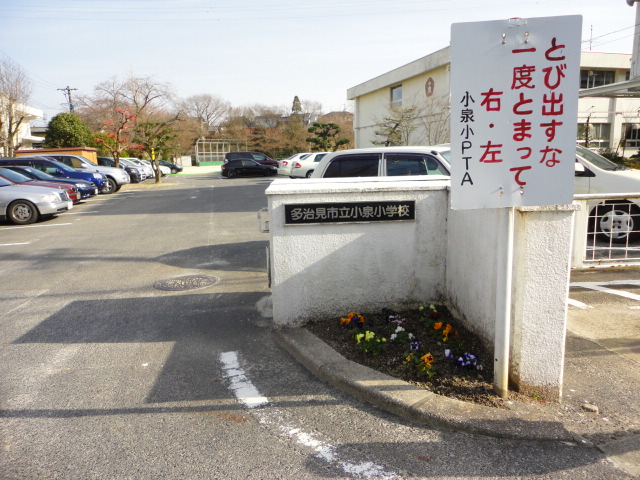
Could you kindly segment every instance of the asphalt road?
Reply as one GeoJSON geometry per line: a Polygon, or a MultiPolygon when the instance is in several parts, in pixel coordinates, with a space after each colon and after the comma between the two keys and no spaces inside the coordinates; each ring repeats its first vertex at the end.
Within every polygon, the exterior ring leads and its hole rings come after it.
{"type": "Polygon", "coordinates": [[[607,479],[630,478],[612,466],[599,450],[558,443],[517,442],[420,427],[374,408],[320,382],[275,344],[269,327],[265,252],[268,236],[257,231],[256,211],[267,204],[264,192],[270,179],[223,179],[216,175],[171,176],[163,185],[132,185],[115,194],[89,201],[58,217],[26,228],[0,223],[0,366],[0,479],[30,480],[69,479],[187,479],[474,478],[607,479]]]}

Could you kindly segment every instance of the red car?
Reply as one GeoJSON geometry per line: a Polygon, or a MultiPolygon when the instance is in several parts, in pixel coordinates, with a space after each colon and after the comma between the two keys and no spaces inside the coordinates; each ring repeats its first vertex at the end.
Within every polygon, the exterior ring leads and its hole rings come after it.
{"type": "Polygon", "coordinates": [[[4,168],[0,168],[0,176],[13,183],[17,184],[47,187],[65,190],[73,204],[79,203],[81,199],[77,186],[37,180],[34,180],[22,174],[10,169],[4,168]]]}

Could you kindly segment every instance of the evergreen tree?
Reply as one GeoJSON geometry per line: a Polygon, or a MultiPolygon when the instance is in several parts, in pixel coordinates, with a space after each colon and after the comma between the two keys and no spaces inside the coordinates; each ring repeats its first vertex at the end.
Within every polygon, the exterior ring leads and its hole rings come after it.
{"type": "Polygon", "coordinates": [[[294,115],[299,115],[303,113],[302,110],[302,106],[298,96],[296,95],[294,98],[291,113],[294,115]]]}
{"type": "Polygon", "coordinates": [[[86,147],[94,145],[91,132],[88,126],[74,113],[60,113],[52,118],[48,125],[46,136],[43,144],[45,148],[57,148],[86,147]]]}
{"type": "Polygon", "coordinates": [[[343,145],[349,144],[349,140],[345,138],[337,138],[338,135],[342,130],[338,124],[332,123],[326,123],[314,122],[309,128],[309,133],[313,133],[315,137],[308,137],[306,141],[314,145],[313,150],[321,152],[334,152],[343,145]]]}

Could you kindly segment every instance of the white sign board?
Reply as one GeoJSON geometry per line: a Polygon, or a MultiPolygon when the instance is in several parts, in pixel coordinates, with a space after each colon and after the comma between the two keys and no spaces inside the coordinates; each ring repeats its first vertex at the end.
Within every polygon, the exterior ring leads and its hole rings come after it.
{"type": "Polygon", "coordinates": [[[451,161],[452,165],[451,192],[452,209],[467,209],[564,204],[572,203],[576,138],[582,16],[560,16],[552,17],[452,24],[451,34],[451,161]]]}

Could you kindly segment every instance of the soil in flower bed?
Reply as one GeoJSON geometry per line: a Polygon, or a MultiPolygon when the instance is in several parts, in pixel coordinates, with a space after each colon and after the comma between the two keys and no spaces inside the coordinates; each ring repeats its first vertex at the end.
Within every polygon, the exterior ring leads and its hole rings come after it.
{"type": "Polygon", "coordinates": [[[353,361],[438,394],[460,400],[498,408],[504,408],[504,401],[493,392],[493,365],[491,353],[486,350],[478,338],[454,319],[445,307],[437,306],[435,312],[428,307],[422,309],[396,313],[385,309],[377,314],[363,314],[365,326],[356,330],[341,323],[339,317],[332,321],[312,322],[304,327],[346,358],[353,361]],[[399,325],[420,342],[419,356],[429,353],[433,356],[432,369],[437,373],[430,377],[406,362],[406,358],[410,352],[409,342],[391,341],[392,335],[399,325]],[[364,352],[353,335],[366,331],[374,332],[376,338],[385,338],[378,355],[364,352]],[[473,353],[482,369],[473,366],[463,367],[458,366],[459,359],[464,352],[473,353]],[[453,327],[446,341],[442,341],[445,336],[441,333],[448,323],[453,327]],[[447,358],[444,351],[448,349],[452,358],[447,358]],[[441,322],[438,331],[433,327],[441,322]],[[390,314],[395,321],[389,321],[390,314]]]}

